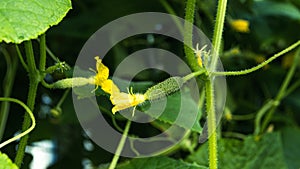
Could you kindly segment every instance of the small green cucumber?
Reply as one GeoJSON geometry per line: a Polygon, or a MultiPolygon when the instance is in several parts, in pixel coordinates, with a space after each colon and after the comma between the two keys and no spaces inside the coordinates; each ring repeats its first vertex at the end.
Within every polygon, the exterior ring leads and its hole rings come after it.
{"type": "Polygon", "coordinates": [[[52,84],[50,84],[51,88],[55,88],[60,89],[70,88],[82,86],[86,85],[91,83],[91,79],[80,77],[76,77],[72,78],[68,78],[60,80],[52,84]]]}
{"type": "Polygon", "coordinates": [[[147,100],[151,101],[159,99],[171,94],[179,90],[185,82],[185,81],[182,77],[174,76],[176,77],[171,77],[149,88],[144,94],[147,100]]]}

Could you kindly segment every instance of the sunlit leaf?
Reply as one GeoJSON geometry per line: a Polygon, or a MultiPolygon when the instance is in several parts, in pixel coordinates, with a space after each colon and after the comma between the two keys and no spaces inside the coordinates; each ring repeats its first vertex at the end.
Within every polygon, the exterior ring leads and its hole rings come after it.
{"type": "Polygon", "coordinates": [[[18,169],[18,168],[11,160],[7,155],[0,152],[0,169],[18,169]]]}
{"type": "Polygon", "coordinates": [[[51,26],[58,24],[63,18],[66,14],[71,8],[71,1],[69,0],[14,0],[0,0],[0,42],[5,41],[3,42],[10,43],[20,43],[24,41],[36,38],[47,30],[51,26]]]}

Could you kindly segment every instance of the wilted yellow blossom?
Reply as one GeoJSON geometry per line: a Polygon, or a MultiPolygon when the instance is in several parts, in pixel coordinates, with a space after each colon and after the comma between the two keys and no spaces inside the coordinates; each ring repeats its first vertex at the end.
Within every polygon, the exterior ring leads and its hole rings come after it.
{"type": "Polygon", "coordinates": [[[250,32],[249,25],[249,21],[241,19],[238,19],[230,21],[230,25],[235,31],[243,33],[247,33],[250,32]]]}

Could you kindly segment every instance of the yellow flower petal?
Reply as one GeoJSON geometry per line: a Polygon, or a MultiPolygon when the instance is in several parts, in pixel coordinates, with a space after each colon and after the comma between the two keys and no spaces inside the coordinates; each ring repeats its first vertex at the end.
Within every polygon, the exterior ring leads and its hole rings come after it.
{"type": "Polygon", "coordinates": [[[119,93],[120,91],[118,87],[114,84],[112,80],[108,79],[104,81],[101,85],[102,90],[106,92],[107,93],[112,95],[112,93],[119,93]]]}
{"type": "Polygon", "coordinates": [[[247,33],[250,32],[249,25],[249,21],[241,19],[235,19],[237,20],[232,20],[230,23],[231,26],[235,31],[243,33],[247,33]]]}
{"type": "Polygon", "coordinates": [[[113,114],[114,114],[118,111],[126,109],[130,107],[136,106],[141,103],[143,103],[146,99],[144,95],[142,94],[135,94],[131,93],[127,94],[127,93],[120,92],[119,88],[116,86],[112,80],[108,79],[109,75],[109,69],[103,64],[101,59],[97,56],[95,57],[96,61],[96,65],[97,73],[95,77],[94,76],[94,81],[95,85],[100,86],[101,86],[102,90],[111,95],[110,98],[111,102],[115,105],[112,110],[113,114]]]}
{"type": "Polygon", "coordinates": [[[126,109],[132,107],[136,106],[141,103],[142,103],[146,100],[144,95],[142,94],[129,94],[122,92],[118,92],[120,93],[113,93],[110,98],[112,103],[115,105],[112,110],[113,115],[114,114],[118,111],[126,109]]]}
{"type": "Polygon", "coordinates": [[[95,84],[99,86],[101,86],[103,82],[107,80],[109,75],[109,69],[103,64],[101,59],[97,56],[95,57],[96,61],[96,65],[97,73],[95,77],[95,84]]]}

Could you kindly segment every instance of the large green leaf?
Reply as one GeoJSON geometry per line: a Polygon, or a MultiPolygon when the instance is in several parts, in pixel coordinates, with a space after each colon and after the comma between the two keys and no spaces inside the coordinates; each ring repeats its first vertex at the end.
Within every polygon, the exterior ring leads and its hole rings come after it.
{"type": "Polygon", "coordinates": [[[254,4],[253,9],[257,15],[274,16],[283,16],[298,20],[300,20],[300,13],[299,9],[292,4],[292,3],[272,1],[256,1],[254,4]]]}
{"type": "MultiPolygon", "coordinates": [[[[121,164],[116,168],[119,169],[207,169],[207,167],[201,166],[196,164],[192,164],[182,161],[181,161],[166,157],[154,157],[152,158],[134,159],[130,161],[125,162],[121,164]]],[[[97,169],[104,169],[108,168],[108,166],[110,165],[106,164],[101,166],[97,169]]]]}
{"type": "Polygon", "coordinates": [[[51,26],[58,24],[63,18],[66,14],[71,8],[71,0],[0,0],[0,42],[4,41],[8,43],[20,43],[27,40],[36,38],[47,30],[51,26]]]}
{"type": "Polygon", "coordinates": [[[289,169],[296,169],[300,168],[300,159],[299,161],[300,153],[300,147],[299,149],[300,141],[300,129],[298,128],[286,128],[282,130],[282,140],[284,153],[285,159],[289,169]]]}
{"type": "MultiPolygon", "coordinates": [[[[220,139],[218,147],[219,151],[219,168],[222,169],[258,169],[286,169],[287,167],[284,158],[281,141],[279,133],[270,133],[265,135],[258,141],[252,136],[247,137],[244,141],[233,139],[220,139]]],[[[208,161],[207,142],[202,146],[197,150],[197,152],[188,157],[188,161],[196,162],[201,165],[208,165],[208,161]]]]}
{"type": "Polygon", "coordinates": [[[200,125],[199,121],[201,117],[201,110],[199,110],[197,105],[188,91],[180,90],[183,92],[177,92],[171,95],[167,96],[166,103],[162,100],[154,101],[151,104],[150,110],[147,111],[147,106],[146,104],[142,106],[142,110],[147,114],[164,122],[177,125],[186,129],[190,129],[193,131],[200,133],[202,132],[202,128],[200,125]]]}
{"type": "Polygon", "coordinates": [[[11,160],[7,155],[0,152],[0,169],[18,169],[18,168],[11,160]]]}

